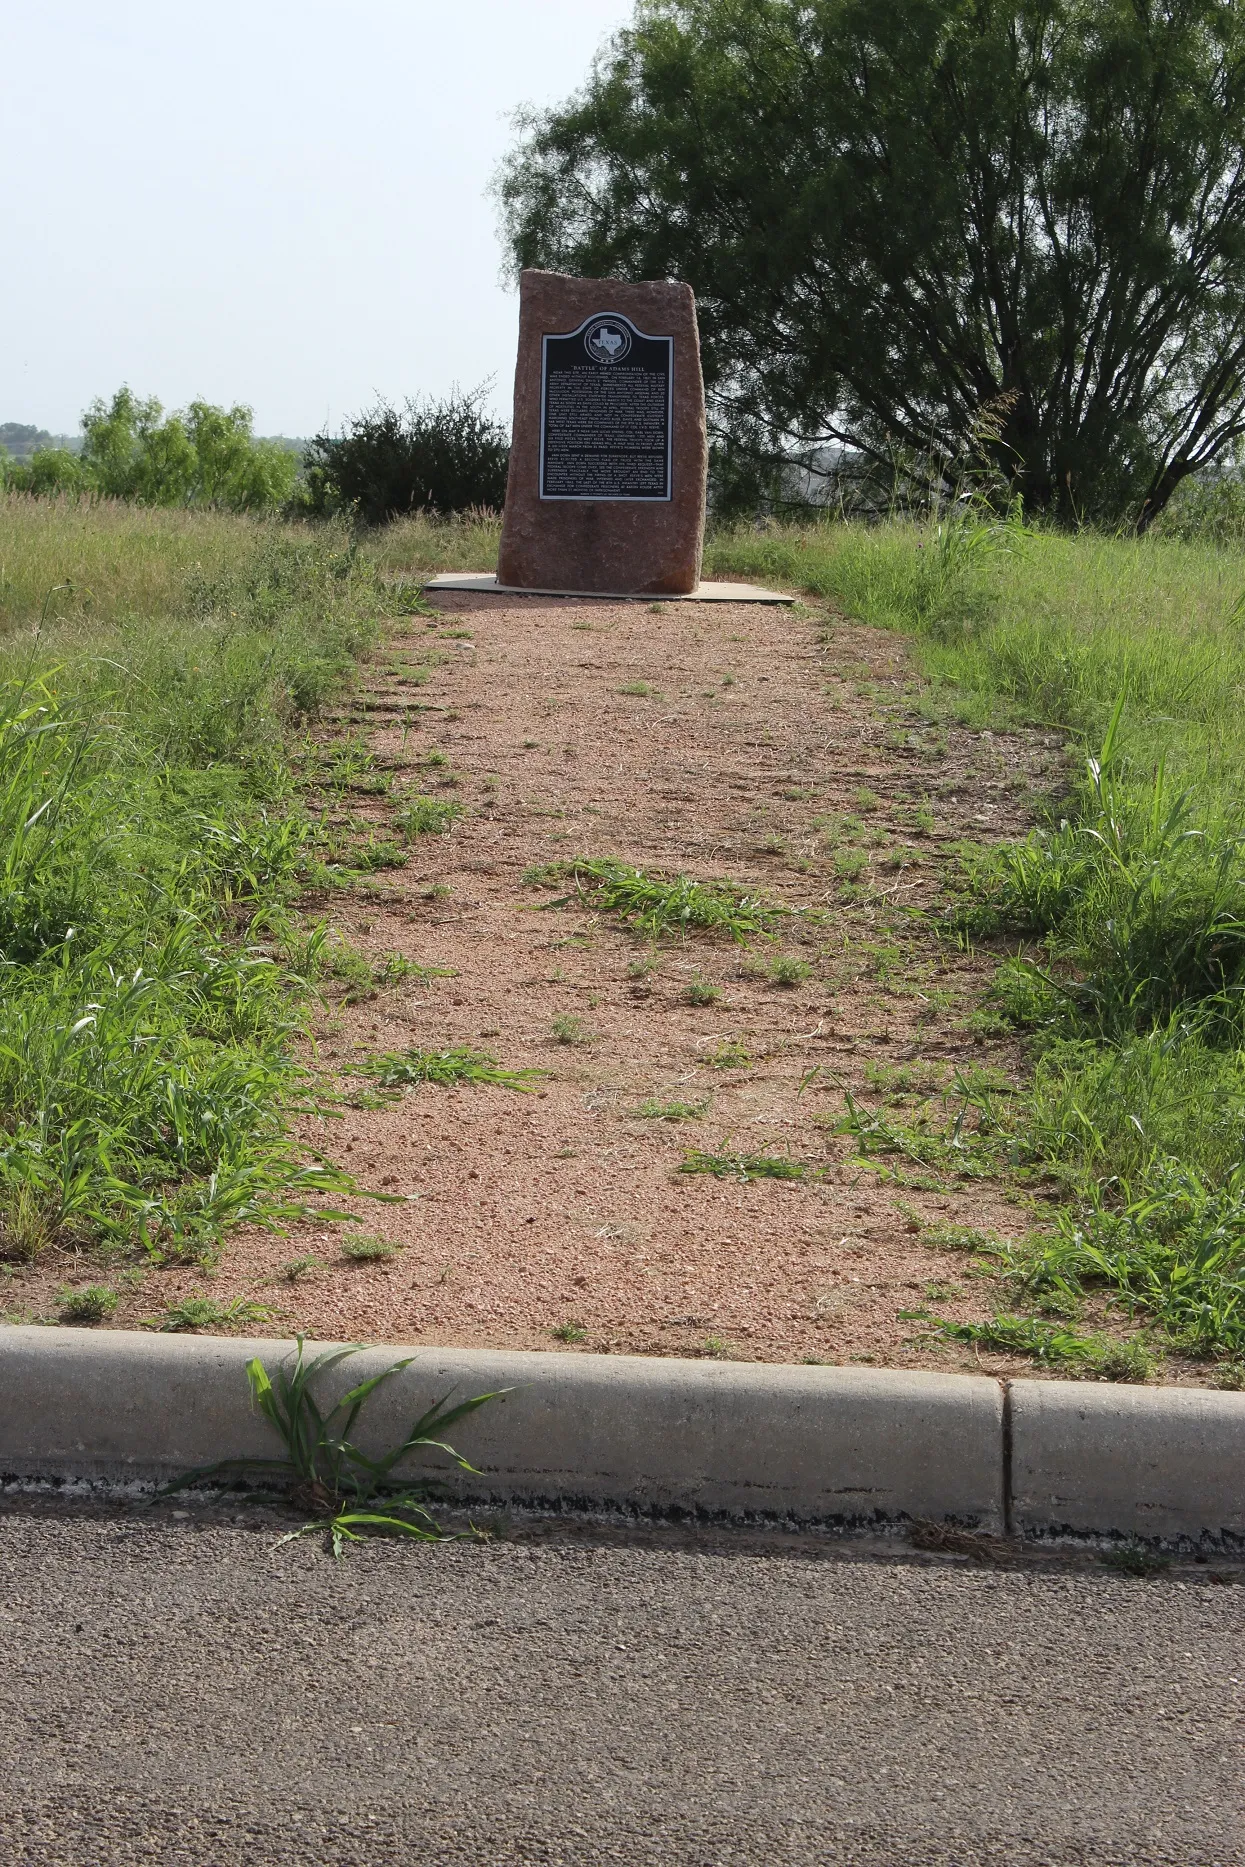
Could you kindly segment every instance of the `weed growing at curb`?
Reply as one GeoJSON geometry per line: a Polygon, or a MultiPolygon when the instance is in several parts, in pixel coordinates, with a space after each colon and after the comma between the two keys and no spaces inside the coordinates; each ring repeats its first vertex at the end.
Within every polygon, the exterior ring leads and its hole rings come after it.
{"type": "Polygon", "coordinates": [[[463,1471],[476,1470],[440,1436],[456,1422],[511,1390],[483,1393],[450,1407],[448,1394],[415,1420],[401,1442],[377,1458],[370,1458],[353,1443],[352,1435],[366,1402],[382,1384],[410,1366],[415,1357],[406,1357],[347,1391],[331,1408],[323,1409],[313,1389],[336,1366],[362,1350],[359,1345],[324,1351],[308,1362],[304,1355],[305,1337],[298,1336],[292,1366],[287,1358],[271,1376],[258,1357],[247,1363],[247,1377],[253,1403],[274,1429],[286,1449],[283,1457],[221,1461],[186,1474],[157,1493],[158,1500],[212,1477],[263,1474],[291,1481],[290,1500],[298,1508],[315,1513],[311,1521],[279,1540],[283,1543],[308,1534],[323,1533],[334,1556],[341,1557],[347,1544],[375,1536],[404,1537],[424,1541],[457,1540],[440,1530],[421,1496],[410,1485],[397,1482],[394,1468],[413,1451],[426,1448],[442,1451],[463,1471]]]}
{"type": "Polygon", "coordinates": [[[573,1321],[564,1321],[554,1326],[550,1332],[553,1338],[565,1344],[572,1344],[580,1342],[586,1339],[588,1331],[581,1323],[573,1321]]]}
{"type": "Polygon", "coordinates": [[[1103,1565],[1121,1574],[1139,1578],[1153,1578],[1171,1567],[1171,1558],[1162,1555],[1142,1542],[1134,1540],[1102,1552],[1099,1559],[1103,1565]]]}

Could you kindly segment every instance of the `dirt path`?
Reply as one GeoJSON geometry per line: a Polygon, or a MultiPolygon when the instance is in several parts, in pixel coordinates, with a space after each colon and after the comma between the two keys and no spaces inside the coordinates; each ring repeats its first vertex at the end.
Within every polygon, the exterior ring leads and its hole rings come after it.
{"type": "Polygon", "coordinates": [[[418,837],[408,866],[340,908],[340,931],[379,967],[391,954],[437,971],[324,1021],[322,1060],[341,1069],[360,1053],[473,1045],[510,1067],[548,1070],[535,1095],[488,1087],[418,1088],[385,1107],[351,1111],[315,1140],[404,1204],[367,1208],[363,1222],[403,1250],[372,1266],[343,1263],[335,1234],[306,1227],[293,1241],[253,1238],[231,1247],[213,1291],[251,1293],[295,1254],[320,1255],[325,1265],[268,1291],[288,1321],[320,1334],[639,1352],[958,1363],[906,1345],[931,1284],[966,1293],[936,1301],[942,1315],[985,1315],[993,1292],[964,1285],[964,1255],[931,1249],[913,1218],[1023,1231],[1024,1216],[989,1190],[951,1196],[897,1188],[844,1161],[852,1145],[828,1132],[844,1088],[926,1086],[992,1057],[961,1023],[979,993],[984,966],[905,928],[899,910],[930,897],[941,844],[1021,830],[1031,769],[1056,753],[1028,742],[922,729],[904,704],[904,647],[895,637],[840,625],[825,645],[811,620],[760,606],[617,605],[459,596],[443,602],[440,624],[417,619],[373,672],[360,716],[398,795],[351,803],[383,837],[412,789],[465,807],[451,834],[418,837]],[[777,942],[745,948],[699,938],[652,947],[588,908],[549,908],[556,894],[523,883],[529,867],[579,856],[616,856],[651,871],[728,878],[796,910],[777,942]],[[787,1156],[831,1169],[813,1184],[679,1172],[688,1149],[723,1155],[787,1156]],[[701,1112],[681,1121],[643,1112],[671,1104],[701,1112]],[[428,650],[444,656],[417,688],[428,650]]]}
{"type": "Polygon", "coordinates": [[[900,638],[764,606],[643,605],[459,595],[399,627],[325,751],[353,788],[326,796],[346,836],[388,838],[413,793],[463,807],[451,832],[414,838],[407,867],[377,872],[374,883],[308,906],[396,982],[321,1018],[318,1054],[356,1098],[365,1083],[349,1069],[374,1053],[476,1046],[510,1068],[548,1071],[532,1095],[494,1087],[419,1087],[379,1107],[346,1108],[306,1137],[401,1203],[359,1206],[365,1227],[401,1249],[386,1261],[346,1262],[338,1229],[304,1224],[289,1238],[235,1236],[212,1282],[183,1270],[151,1274],[113,1319],[121,1325],[194,1291],[273,1304],[282,1328],[338,1337],[673,1354],[1005,1368],[1006,1361],[912,1343],[922,1331],[905,1310],[976,1319],[997,1306],[999,1292],[920,1228],[941,1223],[1022,1233],[1027,1217],[989,1184],[946,1193],[898,1185],[850,1161],[852,1142],[831,1132],[844,1096],[927,1091],[963,1067],[1011,1067],[1007,1045],[964,1028],[990,965],[938,942],[903,912],[932,898],[946,845],[1021,832],[1030,789],[1061,756],[1055,743],[921,726],[900,638]],[[651,946],[584,904],[559,909],[524,873],[575,856],[614,856],[653,872],[728,879],[792,909],[777,940],[746,948],[701,937],[651,946]],[[717,1155],[789,1157],[819,1171],[800,1182],[679,1171],[690,1149],[717,1155]],[[292,1282],[281,1267],[303,1256],[319,1260],[292,1282]],[[383,777],[342,748],[365,743],[383,777]]]}

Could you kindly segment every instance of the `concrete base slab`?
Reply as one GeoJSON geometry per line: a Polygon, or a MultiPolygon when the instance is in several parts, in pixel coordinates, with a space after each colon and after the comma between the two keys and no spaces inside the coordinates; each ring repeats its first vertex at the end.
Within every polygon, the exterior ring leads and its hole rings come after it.
{"type": "Polygon", "coordinates": [[[554,597],[597,600],[673,603],[720,602],[790,605],[799,600],[796,596],[742,583],[726,582],[702,582],[694,592],[681,595],[627,591],[610,592],[557,589],[535,589],[499,584],[495,574],[445,573],[432,578],[423,587],[430,592],[473,591],[532,597],[554,597]]]}

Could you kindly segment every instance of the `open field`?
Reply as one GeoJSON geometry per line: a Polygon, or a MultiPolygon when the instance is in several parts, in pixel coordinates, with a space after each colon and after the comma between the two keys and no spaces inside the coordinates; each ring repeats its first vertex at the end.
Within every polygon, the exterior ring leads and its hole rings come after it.
{"type": "MultiPolygon", "coordinates": [[[[107,852],[109,936],[127,956],[160,954],[161,913],[236,986],[217,1026],[199,1008],[145,1031],[147,1129],[120,1142],[83,1094],[9,1155],[9,1313],[61,1315],[81,1287],[103,1291],[103,1319],[226,1327],[270,1311],[284,1326],[455,1341],[986,1366],[1233,1381],[1245,1350],[1240,804],[1243,556],[1194,544],[1028,535],[1012,524],[740,531],[711,539],[707,570],[805,588],[814,607],[795,614],[459,598],[422,617],[411,581],[435,567],[487,568],[495,524],[406,522],[362,539],[230,520],[36,507],[13,501],[1,588],[11,668],[58,666],[55,700],[84,743],[58,819],[107,852]],[[230,1160],[209,1107],[194,1154],[152,1100],[244,1041],[247,1079],[255,1212],[209,1162],[230,1160]],[[219,1258],[222,1227],[305,1199],[361,1217],[370,1244],[310,1216],[284,1238],[243,1225],[219,1258]],[[267,852],[203,876],[204,849],[251,843],[267,852]],[[95,1167],[75,1194],[64,1163],[95,1132],[95,1167]],[[306,1061],[320,1112],[296,1115],[295,1055],[306,1061]],[[297,1036],[315,976],[323,993],[308,1049],[297,1036]],[[41,578],[65,583],[33,640],[41,578]],[[359,1205],[342,1170],[356,1165],[361,1183],[391,1203],[359,1205]],[[62,1122],[56,1199],[45,1164],[55,1118],[62,1122]],[[300,1178],[303,1145],[324,1154],[320,1186],[300,1178]]],[[[11,973],[22,1038],[75,1026],[96,986],[64,965],[64,930],[11,973]]],[[[34,1100],[10,1068],[10,1106],[29,1124],[34,1100]]]]}

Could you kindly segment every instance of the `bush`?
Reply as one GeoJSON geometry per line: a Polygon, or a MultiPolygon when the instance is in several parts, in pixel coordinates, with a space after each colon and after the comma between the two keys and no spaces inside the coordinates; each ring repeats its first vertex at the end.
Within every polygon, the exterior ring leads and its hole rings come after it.
{"type": "Polygon", "coordinates": [[[105,495],[152,505],[207,505],[237,511],[271,510],[290,498],[298,471],[298,457],[280,444],[252,437],[250,409],[240,405],[227,410],[199,401],[163,419],[162,405],[154,398],[140,400],[125,386],[107,404],[97,399],[85,413],[82,467],[89,488],[105,495]]]}
{"type": "Polygon", "coordinates": [[[49,496],[78,493],[85,488],[86,480],[80,459],[65,448],[41,448],[22,463],[0,459],[0,486],[6,490],[49,496]]]}
{"type": "Polygon", "coordinates": [[[167,416],[156,398],[140,399],[124,386],[107,403],[98,398],[83,415],[84,443],[80,456],[62,448],[41,448],[20,464],[1,463],[0,482],[8,491],[47,495],[88,493],[156,507],[203,506],[240,512],[273,511],[290,498],[299,469],[299,456],[281,443],[253,437],[251,409],[239,405],[227,410],[200,401],[167,416]]]}
{"type": "Polygon", "coordinates": [[[319,434],[310,442],[301,508],[316,515],[345,511],[370,527],[416,513],[447,514],[481,508],[497,510],[504,503],[509,447],[504,428],[481,409],[487,384],[469,393],[455,392],[442,401],[407,401],[404,413],[383,402],[371,411],[349,420],[341,437],[319,434]]]}

